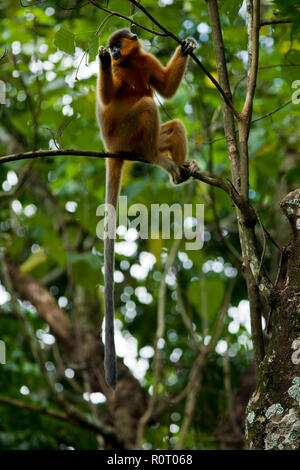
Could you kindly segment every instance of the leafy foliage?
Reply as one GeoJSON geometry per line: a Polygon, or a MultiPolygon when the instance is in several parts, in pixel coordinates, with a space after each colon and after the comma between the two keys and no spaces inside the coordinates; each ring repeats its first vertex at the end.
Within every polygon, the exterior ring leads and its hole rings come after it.
{"type": "MultiPolygon", "coordinates": [[[[208,355],[201,391],[197,397],[196,412],[185,442],[187,449],[219,448],[217,432],[228,419],[229,411],[225,383],[224,354],[227,347],[230,367],[229,376],[232,397],[238,388],[241,376],[252,361],[252,352],[246,290],[242,274],[227,245],[239,254],[238,227],[227,195],[201,184],[194,183],[176,188],[170,186],[167,175],[157,168],[148,165],[127,163],[125,167],[122,194],[128,196],[128,204],[143,203],[150,212],[151,204],[205,203],[205,244],[201,251],[186,251],[184,241],[180,244],[175,265],[167,277],[166,316],[166,332],[161,352],[162,370],[160,396],[167,400],[180,394],[187,383],[191,367],[197,356],[178,307],[176,287],[179,283],[184,304],[201,344],[206,344],[211,335],[231,280],[235,277],[236,283],[217,348],[208,355]]],[[[95,100],[98,44],[106,44],[111,32],[128,25],[123,20],[80,2],[48,1],[41,3],[27,1],[24,7],[8,2],[0,2],[0,55],[7,47],[10,55],[1,62],[1,79],[6,85],[7,106],[0,105],[0,150],[2,155],[37,148],[72,148],[90,150],[104,150],[95,116],[95,100]]],[[[103,308],[103,243],[96,235],[96,208],[104,201],[105,183],[105,160],[79,157],[56,157],[36,160],[32,163],[22,161],[0,165],[1,194],[0,245],[22,270],[43,283],[72,320],[76,290],[88,292],[90,317],[86,319],[99,334],[103,308]],[[23,172],[28,172],[24,185],[18,188],[23,172]]],[[[260,65],[254,111],[254,122],[250,136],[250,196],[270,233],[281,245],[288,242],[289,232],[284,228],[277,204],[282,193],[286,193],[299,183],[299,127],[300,105],[290,103],[295,80],[300,80],[299,26],[300,20],[299,2],[292,0],[275,0],[273,6],[263,6],[263,17],[273,17],[274,8],[278,9],[278,15],[292,17],[294,23],[262,27],[260,41],[260,65]],[[272,114],[282,104],[282,109],[272,114]]],[[[161,239],[135,240],[133,230],[124,231],[125,239],[119,236],[116,245],[116,312],[121,333],[137,349],[127,362],[146,390],[153,384],[153,341],[162,275],[173,241],[161,239]]],[[[169,101],[160,100],[160,111],[162,122],[178,117],[184,122],[189,138],[189,155],[198,161],[204,172],[212,169],[214,175],[231,178],[223,129],[220,96],[195,63],[191,63],[176,97],[169,101]]],[[[7,364],[0,366],[0,394],[46,407],[56,407],[43,376],[33,357],[21,323],[8,313],[13,310],[5,289],[0,284],[0,337],[7,346],[7,364]]],[[[39,414],[1,404],[0,449],[57,449],[62,448],[97,449],[96,436],[82,428],[39,414]]],[[[181,37],[194,36],[200,44],[197,53],[212,74],[217,76],[206,3],[195,0],[154,1],[146,0],[142,4],[169,29],[181,37]]],[[[241,109],[245,96],[246,39],[245,16],[241,1],[223,1],[220,9],[229,75],[237,109],[241,109]]],[[[73,389],[63,370],[58,366],[49,329],[29,302],[22,301],[22,306],[45,354],[45,360],[58,390],[62,390],[68,399],[86,413],[91,412],[83,394],[73,389]]],[[[155,424],[147,427],[144,448],[174,448],[184,415],[184,401],[167,410],[155,424]]],[[[160,37],[133,27],[145,43],[145,47],[166,64],[176,44],[171,38],[160,37]]],[[[276,248],[268,242],[264,263],[271,276],[275,277],[276,248]]],[[[129,2],[109,0],[109,8],[129,16],[129,2]]],[[[135,10],[133,19],[151,29],[154,24],[140,12],[135,10]]],[[[260,233],[261,251],[264,242],[260,233]]],[[[101,412],[106,405],[98,405],[101,412]]]]}

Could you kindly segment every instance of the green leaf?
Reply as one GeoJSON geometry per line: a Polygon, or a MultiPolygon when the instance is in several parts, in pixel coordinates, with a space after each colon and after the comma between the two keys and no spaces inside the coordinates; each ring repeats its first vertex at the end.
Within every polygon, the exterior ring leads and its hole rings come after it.
{"type": "Polygon", "coordinates": [[[102,264],[100,259],[98,256],[91,253],[69,253],[68,258],[72,264],[72,270],[73,280],[75,283],[84,287],[91,292],[95,291],[96,286],[100,281],[103,282],[103,275],[101,271],[102,264]]]}
{"type": "MultiPolygon", "coordinates": [[[[218,278],[205,278],[205,293],[207,301],[205,302],[207,306],[207,313],[209,318],[213,318],[217,314],[219,309],[222,305],[225,287],[224,281],[218,278]]],[[[199,279],[190,283],[188,289],[189,298],[201,316],[203,315],[202,309],[202,305],[203,299],[202,300],[203,291],[199,279]]]]}
{"type": "Polygon", "coordinates": [[[225,13],[227,16],[231,24],[234,22],[238,15],[238,13],[242,5],[243,1],[241,0],[234,0],[236,1],[228,0],[224,0],[221,5],[220,8],[220,13],[225,13]]]}
{"type": "Polygon", "coordinates": [[[98,52],[99,43],[99,39],[97,35],[93,34],[89,36],[88,41],[89,56],[90,62],[92,59],[93,61],[96,56],[98,52]]]}
{"type": "Polygon", "coordinates": [[[71,55],[75,53],[75,51],[74,34],[69,30],[63,26],[60,26],[57,32],[56,32],[54,40],[54,44],[61,50],[71,55]]]}

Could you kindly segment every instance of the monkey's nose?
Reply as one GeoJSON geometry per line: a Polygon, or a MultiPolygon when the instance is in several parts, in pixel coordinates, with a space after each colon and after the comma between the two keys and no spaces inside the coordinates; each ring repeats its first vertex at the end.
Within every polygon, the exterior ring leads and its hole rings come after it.
{"type": "Polygon", "coordinates": [[[113,49],[112,51],[112,55],[114,59],[114,60],[118,60],[119,59],[121,55],[119,49],[113,49]]]}

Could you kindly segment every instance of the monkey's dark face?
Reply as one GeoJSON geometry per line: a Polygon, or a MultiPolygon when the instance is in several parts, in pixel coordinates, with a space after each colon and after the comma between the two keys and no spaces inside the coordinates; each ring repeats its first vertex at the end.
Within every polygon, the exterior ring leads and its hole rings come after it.
{"type": "Polygon", "coordinates": [[[138,44],[137,36],[133,34],[127,28],[122,30],[118,31],[111,36],[109,40],[108,46],[111,52],[112,57],[114,62],[118,62],[119,63],[126,59],[130,55],[139,47],[139,42],[138,44]]]}
{"type": "Polygon", "coordinates": [[[114,60],[116,60],[116,61],[120,59],[121,55],[122,44],[122,40],[119,40],[111,46],[110,47],[111,54],[114,60]]]}

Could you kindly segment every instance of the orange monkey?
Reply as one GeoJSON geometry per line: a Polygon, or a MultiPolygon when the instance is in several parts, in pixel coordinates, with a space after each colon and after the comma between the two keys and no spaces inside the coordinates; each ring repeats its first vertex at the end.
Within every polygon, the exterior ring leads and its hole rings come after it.
{"type": "MultiPolygon", "coordinates": [[[[188,59],[188,53],[193,51],[198,45],[192,38],[185,39],[176,50],[167,66],[163,67],[155,57],[143,51],[136,35],[128,29],[123,29],[111,35],[108,45],[110,52],[102,46],[99,48],[100,70],[97,88],[97,115],[102,137],[107,151],[112,153],[127,152],[141,155],[147,160],[162,167],[169,173],[173,183],[178,184],[186,180],[181,177],[180,166],[184,165],[191,174],[199,169],[195,160],[186,161],[187,153],[187,140],[185,127],[181,121],[176,119],[160,125],[158,109],[153,98],[153,89],[165,98],[170,98],[176,93],[185,71],[188,59]]],[[[114,232],[105,237],[104,251],[105,257],[105,372],[107,383],[114,389],[116,385],[116,359],[114,339],[114,305],[113,284],[114,262],[114,232]]],[[[123,160],[107,158],[106,203],[116,209],[120,186],[123,160]]],[[[106,223],[111,227],[115,227],[116,218],[115,211],[108,211],[106,223]]]]}

